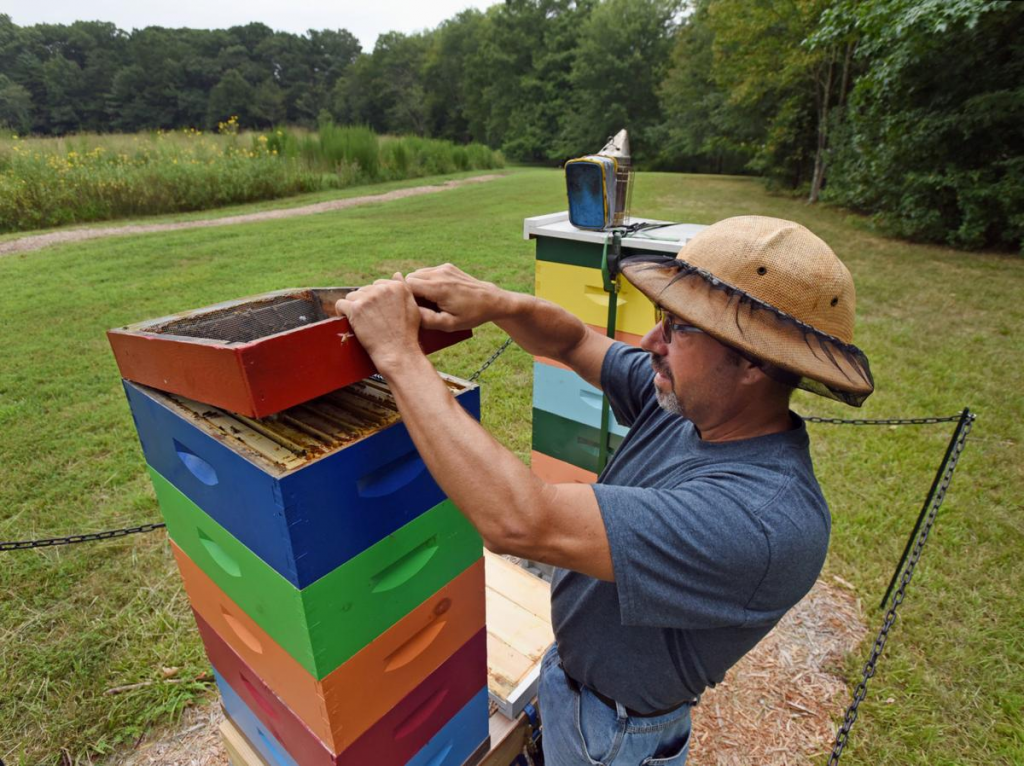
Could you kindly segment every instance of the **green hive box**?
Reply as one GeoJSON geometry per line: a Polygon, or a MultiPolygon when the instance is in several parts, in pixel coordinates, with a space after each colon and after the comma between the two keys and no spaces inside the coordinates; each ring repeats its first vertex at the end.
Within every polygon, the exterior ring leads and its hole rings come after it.
{"type": "MultiPolygon", "coordinates": [[[[533,425],[532,448],[536,451],[594,473],[600,473],[599,461],[600,429],[592,427],[558,415],[534,408],[533,413],[533,425]]],[[[613,432],[607,434],[609,455],[613,454],[623,440],[622,436],[613,432]]]]}
{"type": "Polygon", "coordinates": [[[482,541],[475,529],[449,499],[444,501],[300,591],[236,539],[151,467],[152,482],[171,538],[241,608],[318,680],[323,678],[482,556],[482,541]]]}

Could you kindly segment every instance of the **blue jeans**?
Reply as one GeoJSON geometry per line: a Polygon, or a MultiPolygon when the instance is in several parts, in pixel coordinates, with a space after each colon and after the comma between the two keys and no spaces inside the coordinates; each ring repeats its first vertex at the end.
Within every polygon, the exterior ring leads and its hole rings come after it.
{"type": "Polygon", "coordinates": [[[683,766],[687,758],[691,729],[689,704],[664,715],[653,717],[630,717],[620,704],[614,710],[598,699],[584,686],[574,689],[561,669],[557,649],[553,646],[543,658],[540,678],[539,701],[543,731],[542,740],[545,766],[683,766]]]}

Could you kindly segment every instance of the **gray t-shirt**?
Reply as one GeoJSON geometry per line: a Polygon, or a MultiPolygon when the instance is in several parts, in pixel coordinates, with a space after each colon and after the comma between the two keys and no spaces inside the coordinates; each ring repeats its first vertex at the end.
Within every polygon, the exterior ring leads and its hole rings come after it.
{"type": "Polygon", "coordinates": [[[568,675],[639,712],[657,711],[694,698],[723,679],[725,672],[767,634],[789,608],[809,592],[824,562],[830,533],[830,514],[813,472],[806,427],[794,414],[794,430],[740,441],[706,444],[688,419],[665,412],[657,405],[648,353],[617,342],[609,351],[602,367],[602,384],[617,420],[631,429],[594,487],[610,543],[616,582],[604,582],[573,571],[556,569],[552,586],[552,617],[559,653],[568,675]]]}

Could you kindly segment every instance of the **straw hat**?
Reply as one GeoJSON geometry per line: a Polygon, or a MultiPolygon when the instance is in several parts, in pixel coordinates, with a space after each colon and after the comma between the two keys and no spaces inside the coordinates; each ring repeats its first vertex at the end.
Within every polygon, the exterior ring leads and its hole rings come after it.
{"type": "Polygon", "coordinates": [[[706,228],[689,241],[677,257],[652,255],[624,258],[621,264],[622,275],[656,304],[722,342],[782,370],[801,377],[797,387],[859,407],[875,387],[866,356],[852,343],[855,311],[855,288],[849,271],[824,242],[798,223],[761,216],[743,216],[726,219],[706,228]]]}

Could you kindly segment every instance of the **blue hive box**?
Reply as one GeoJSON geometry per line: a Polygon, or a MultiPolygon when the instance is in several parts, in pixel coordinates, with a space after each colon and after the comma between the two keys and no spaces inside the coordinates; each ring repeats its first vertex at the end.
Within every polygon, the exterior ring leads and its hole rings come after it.
{"type": "MultiPolygon", "coordinates": [[[[301,590],[445,499],[416,450],[384,384],[370,379],[259,421],[124,381],[125,388],[147,463],[282,576],[301,590]]],[[[479,387],[448,376],[444,377],[455,398],[477,420],[480,412],[479,387]]]]}

